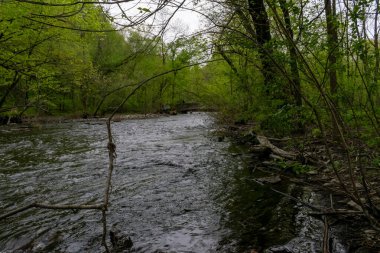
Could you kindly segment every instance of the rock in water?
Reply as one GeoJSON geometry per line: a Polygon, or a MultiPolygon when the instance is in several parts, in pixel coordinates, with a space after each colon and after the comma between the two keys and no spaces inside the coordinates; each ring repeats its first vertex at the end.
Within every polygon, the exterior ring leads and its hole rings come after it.
{"type": "Polygon", "coordinates": [[[125,235],[121,232],[118,230],[112,230],[109,232],[110,236],[111,243],[114,249],[129,249],[133,247],[133,243],[130,237],[125,235]]]}

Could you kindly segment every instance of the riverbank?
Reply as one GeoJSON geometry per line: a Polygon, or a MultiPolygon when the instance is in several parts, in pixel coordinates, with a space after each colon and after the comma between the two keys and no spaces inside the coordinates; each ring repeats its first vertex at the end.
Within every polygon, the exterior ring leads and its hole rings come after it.
{"type": "MultiPolygon", "coordinates": [[[[305,135],[282,138],[268,138],[258,135],[253,131],[254,125],[230,125],[222,128],[216,134],[221,142],[226,136],[239,145],[244,146],[249,154],[255,161],[251,168],[252,172],[252,179],[259,184],[267,185],[269,189],[285,196],[300,205],[305,206],[308,211],[304,214],[310,218],[316,218],[322,222],[323,231],[320,233],[323,252],[376,252],[380,252],[380,233],[376,226],[377,220],[368,219],[368,201],[375,207],[380,207],[380,198],[379,165],[373,164],[364,159],[360,164],[356,161],[352,179],[347,171],[344,151],[333,140],[328,143],[328,147],[334,160],[332,161],[328,159],[323,141],[319,138],[305,135]],[[313,196],[314,202],[310,203],[310,198],[303,198],[298,195],[276,190],[276,185],[283,180],[288,180],[298,186],[298,189],[311,189],[309,196],[313,196]],[[362,206],[354,201],[349,196],[355,189],[361,197],[362,206]],[[360,175],[359,166],[365,167],[367,177],[363,179],[360,175]],[[339,240],[343,243],[342,249],[338,251],[337,244],[339,240]],[[256,178],[256,171],[267,175],[256,178]],[[337,179],[333,166],[339,167],[337,179]],[[368,200],[362,197],[368,196],[372,199],[368,200]]],[[[265,252],[293,252],[291,248],[297,249],[293,239],[287,243],[276,248],[271,249],[265,252]]],[[[373,158],[377,156],[376,151],[363,146],[362,151],[365,156],[373,158]]],[[[377,214],[369,214],[373,216],[377,214]]]]}
{"type": "MultiPolygon", "coordinates": [[[[18,119],[6,120],[2,121],[2,125],[15,124],[39,124],[60,123],[64,123],[76,121],[77,122],[106,121],[110,115],[106,115],[102,117],[84,117],[77,115],[65,115],[63,116],[26,116],[18,119]]],[[[169,116],[166,114],[157,114],[150,113],[146,114],[117,114],[113,116],[112,121],[117,122],[125,120],[142,119],[156,118],[158,117],[169,116]]]]}

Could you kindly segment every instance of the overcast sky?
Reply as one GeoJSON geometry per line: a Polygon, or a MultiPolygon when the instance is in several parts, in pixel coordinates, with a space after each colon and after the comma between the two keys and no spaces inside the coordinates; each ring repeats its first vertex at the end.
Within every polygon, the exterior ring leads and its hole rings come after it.
{"type": "MultiPolygon", "coordinates": [[[[146,20],[143,24],[149,25],[153,24],[158,25],[169,18],[175,11],[175,14],[172,18],[166,30],[165,35],[165,40],[169,41],[173,39],[176,35],[183,34],[189,35],[195,32],[201,28],[201,21],[202,17],[198,14],[192,11],[186,9],[193,9],[194,7],[192,1],[188,0],[182,5],[183,9],[180,9],[176,11],[176,7],[166,7],[158,12],[158,14],[146,20]]],[[[132,1],[132,2],[120,4],[119,6],[115,4],[106,6],[109,10],[110,15],[114,17],[115,24],[124,24],[128,23],[128,19],[137,20],[143,16],[149,14],[149,11],[154,11],[157,6],[149,1],[132,1]],[[128,18],[122,15],[122,9],[128,18]]],[[[159,25],[156,30],[159,31],[159,25]]]]}

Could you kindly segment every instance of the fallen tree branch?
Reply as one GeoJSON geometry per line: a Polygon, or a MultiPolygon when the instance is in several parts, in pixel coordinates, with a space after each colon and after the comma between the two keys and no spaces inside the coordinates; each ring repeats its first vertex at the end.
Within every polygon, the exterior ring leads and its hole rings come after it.
{"type": "Polygon", "coordinates": [[[286,142],[291,140],[291,138],[287,137],[283,138],[279,138],[269,137],[267,138],[269,141],[282,142],[286,142]]]}
{"type": "Polygon", "coordinates": [[[331,215],[329,216],[338,215],[364,215],[363,211],[348,210],[344,209],[338,209],[334,210],[330,210],[332,211],[327,210],[323,212],[309,213],[310,215],[315,216],[320,216],[331,215]]]}
{"type": "Polygon", "coordinates": [[[277,155],[290,160],[295,160],[297,159],[297,155],[295,153],[286,151],[277,147],[270,142],[267,137],[259,135],[256,136],[256,137],[261,146],[268,148],[272,151],[273,154],[277,155]]]}

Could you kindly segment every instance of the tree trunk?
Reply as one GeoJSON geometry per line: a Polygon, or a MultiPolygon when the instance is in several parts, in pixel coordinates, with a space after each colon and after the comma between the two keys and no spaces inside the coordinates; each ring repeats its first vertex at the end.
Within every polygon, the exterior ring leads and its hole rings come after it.
{"type": "MultiPolygon", "coordinates": [[[[297,53],[291,42],[289,43],[288,41],[288,49],[290,57],[290,64],[292,76],[292,80],[293,84],[292,87],[294,99],[297,106],[302,106],[302,99],[301,92],[300,79],[297,60],[297,53]]],[[[294,42],[294,34],[291,26],[291,22],[288,7],[286,1],[287,0],[279,0],[280,6],[284,16],[285,26],[286,29],[290,40],[294,42]]]]}
{"type": "MultiPolygon", "coordinates": [[[[163,92],[167,84],[167,79],[165,75],[160,82],[158,98],[159,102],[159,110],[161,111],[163,107],[163,92]]],[[[164,34],[163,32],[161,39],[161,45],[162,63],[162,67],[165,68],[166,62],[166,52],[164,40],[164,34]]]]}
{"type": "Polygon", "coordinates": [[[15,88],[19,81],[21,76],[16,72],[15,71],[14,77],[11,84],[9,86],[5,92],[5,94],[1,97],[0,102],[0,109],[3,106],[5,102],[7,97],[11,91],[15,88]]]}
{"type": "Polygon", "coordinates": [[[255,30],[256,38],[255,38],[257,43],[259,55],[262,65],[262,69],[261,71],[264,77],[264,83],[266,92],[268,95],[270,90],[269,88],[274,78],[274,68],[271,62],[270,56],[272,53],[271,45],[267,44],[271,41],[270,24],[263,0],[248,0],[248,7],[249,13],[252,19],[255,30]]]}
{"type": "MultiPolygon", "coordinates": [[[[376,4],[374,26],[374,39],[375,57],[375,61],[374,80],[374,85],[376,92],[377,90],[377,85],[379,72],[380,64],[379,42],[378,23],[379,5],[379,0],[376,0],[375,2],[376,4]]],[[[376,98],[378,95],[379,94],[375,94],[376,98]]]]}
{"type": "Polygon", "coordinates": [[[327,29],[327,39],[329,51],[328,58],[328,71],[330,83],[330,91],[332,95],[336,95],[338,86],[337,82],[337,78],[336,67],[338,52],[338,42],[336,12],[336,4],[335,0],[324,0],[325,4],[325,9],[327,29]]]}

